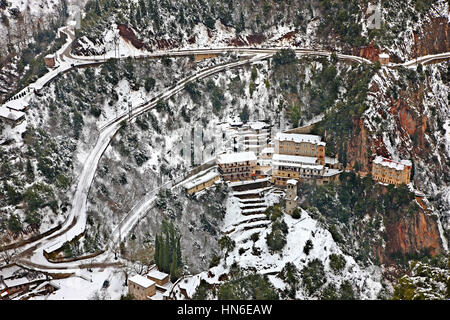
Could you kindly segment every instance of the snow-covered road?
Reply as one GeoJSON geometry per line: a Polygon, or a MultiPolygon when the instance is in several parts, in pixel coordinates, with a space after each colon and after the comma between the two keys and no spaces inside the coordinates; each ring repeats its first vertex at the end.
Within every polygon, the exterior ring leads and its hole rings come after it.
{"type": "MultiPolygon", "coordinates": [[[[183,90],[186,84],[209,76],[222,71],[257,62],[269,58],[282,48],[224,47],[222,48],[210,48],[149,53],[133,56],[137,58],[151,58],[165,56],[183,56],[199,54],[221,54],[229,52],[251,55],[247,59],[215,66],[203,70],[192,76],[185,78],[172,87],[167,89],[149,102],[135,106],[130,113],[120,115],[102,126],[96,144],[88,155],[83,167],[72,203],[72,208],[68,218],[57,233],[45,237],[23,247],[27,255],[21,255],[18,261],[24,264],[32,265],[36,268],[52,268],[56,265],[48,261],[43,254],[44,250],[51,252],[61,247],[65,241],[70,241],[84,232],[86,225],[86,211],[87,197],[100,159],[106,149],[124,121],[134,118],[155,107],[158,101],[167,99],[183,90]]],[[[68,41],[56,54],[60,63],[59,67],[53,70],[37,81],[34,85],[40,88],[47,84],[58,75],[74,67],[96,63],[102,63],[109,59],[110,55],[86,57],[72,56],[69,51],[75,35],[70,27],[65,27],[60,30],[68,35],[68,41]]],[[[153,190],[130,212],[111,235],[114,243],[121,234],[127,234],[139,220],[142,215],[150,208],[156,196],[157,190],[153,190]]],[[[294,49],[298,55],[313,55],[330,56],[333,52],[307,49],[294,49]]],[[[54,269],[64,273],[69,269],[76,269],[87,261],[60,264],[54,269]]],[[[429,62],[433,60],[449,58],[450,53],[422,57],[417,59],[420,63],[429,62]]],[[[337,54],[337,58],[364,63],[373,63],[366,59],[356,56],[337,54]]],[[[104,261],[110,254],[104,254],[91,261],[104,261]]],[[[402,64],[406,67],[416,63],[416,59],[402,64]]],[[[26,92],[30,92],[29,88],[25,88],[26,92]]],[[[171,186],[172,182],[167,183],[171,186]]]]}
{"type": "MultiPolygon", "coordinates": [[[[155,107],[158,101],[162,99],[167,99],[183,90],[187,83],[198,80],[224,70],[241,66],[269,58],[272,54],[262,54],[254,56],[247,60],[229,63],[209,68],[202,71],[181,81],[175,86],[168,89],[161,94],[158,99],[154,99],[152,102],[139,105],[132,110],[131,115],[128,114],[119,116],[106,124],[101,128],[97,142],[84,163],[83,167],[72,203],[72,207],[68,218],[57,233],[41,239],[36,242],[33,246],[29,245],[26,249],[31,249],[27,252],[27,256],[20,257],[19,263],[31,266],[36,269],[40,268],[44,269],[53,268],[55,264],[47,260],[44,256],[44,250],[48,252],[52,252],[58,249],[67,241],[69,241],[82,234],[86,227],[86,206],[88,193],[94,177],[99,160],[114,136],[120,128],[122,122],[132,119],[145,112],[155,107]]],[[[120,225],[120,229],[116,229],[113,233],[113,241],[117,241],[118,236],[123,233],[128,233],[146,210],[151,206],[156,195],[157,189],[149,193],[154,196],[145,201],[134,211],[132,211],[120,225]]],[[[72,270],[76,270],[80,264],[85,264],[87,261],[81,261],[69,263],[57,264],[58,268],[53,269],[54,272],[67,272],[68,269],[72,270]]],[[[102,261],[111,254],[106,253],[91,260],[97,262],[102,261]]],[[[171,186],[172,182],[168,182],[166,186],[171,186]]]]}

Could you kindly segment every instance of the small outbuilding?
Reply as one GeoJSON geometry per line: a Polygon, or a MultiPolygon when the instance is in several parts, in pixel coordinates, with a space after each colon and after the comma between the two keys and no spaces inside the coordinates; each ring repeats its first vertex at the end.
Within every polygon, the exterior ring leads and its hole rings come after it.
{"type": "Polygon", "coordinates": [[[389,62],[389,58],[390,58],[388,54],[384,53],[381,53],[379,56],[379,60],[381,65],[387,65],[389,62]]]}
{"type": "Polygon", "coordinates": [[[184,184],[184,188],[186,189],[189,194],[194,194],[203,190],[211,186],[217,181],[218,181],[220,177],[218,173],[214,171],[211,171],[207,173],[188,182],[184,184]]]}
{"type": "Polygon", "coordinates": [[[155,282],[143,276],[139,275],[136,275],[128,279],[129,294],[133,296],[137,300],[151,300],[151,297],[156,294],[156,287],[155,282]]]}
{"type": "Polygon", "coordinates": [[[56,64],[55,57],[55,55],[54,54],[50,54],[44,57],[44,58],[46,66],[50,68],[54,68],[56,64]]]}
{"type": "Polygon", "coordinates": [[[17,111],[13,109],[7,108],[3,106],[1,107],[0,108],[0,120],[1,120],[5,123],[11,125],[12,127],[16,126],[22,122],[25,118],[25,113],[20,111],[17,111]]]}
{"type": "Polygon", "coordinates": [[[155,282],[157,285],[162,286],[169,282],[169,276],[168,274],[157,270],[158,269],[154,269],[147,273],[147,278],[155,282]]]}

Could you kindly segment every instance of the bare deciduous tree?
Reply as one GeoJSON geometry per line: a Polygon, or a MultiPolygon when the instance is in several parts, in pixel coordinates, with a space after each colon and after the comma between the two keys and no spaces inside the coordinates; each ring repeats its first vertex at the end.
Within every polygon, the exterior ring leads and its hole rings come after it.
{"type": "Polygon", "coordinates": [[[15,249],[11,250],[6,250],[0,253],[0,258],[3,263],[7,265],[8,264],[10,264],[13,260],[17,253],[15,249]]]}

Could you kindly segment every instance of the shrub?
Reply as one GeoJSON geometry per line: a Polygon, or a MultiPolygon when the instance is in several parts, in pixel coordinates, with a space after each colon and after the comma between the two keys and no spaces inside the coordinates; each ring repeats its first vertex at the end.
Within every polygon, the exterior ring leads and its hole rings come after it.
{"type": "Polygon", "coordinates": [[[307,255],[309,255],[310,250],[313,248],[313,244],[311,240],[307,240],[303,249],[303,252],[307,255]]]}
{"type": "Polygon", "coordinates": [[[242,272],[238,272],[233,278],[219,287],[218,292],[218,300],[274,300],[279,299],[278,293],[267,277],[257,274],[244,275],[242,272]]]}
{"type": "Polygon", "coordinates": [[[295,208],[292,214],[292,218],[297,219],[299,219],[301,216],[300,210],[297,208],[295,208]]]}
{"type": "Polygon", "coordinates": [[[286,263],[286,264],[278,275],[278,277],[282,279],[289,287],[287,291],[288,298],[295,299],[296,293],[297,284],[299,283],[299,274],[297,269],[293,263],[291,262],[286,263]]]}
{"type": "Polygon", "coordinates": [[[11,214],[9,219],[8,222],[8,229],[12,231],[13,232],[19,232],[23,230],[23,226],[21,220],[19,216],[14,214],[11,214]]]}
{"type": "Polygon", "coordinates": [[[24,194],[24,200],[28,205],[28,209],[32,212],[45,207],[50,206],[54,212],[57,208],[57,202],[52,188],[44,184],[40,183],[36,183],[27,189],[24,194]]]}
{"type": "Polygon", "coordinates": [[[346,262],[345,257],[339,254],[332,254],[329,256],[330,260],[329,263],[330,267],[333,271],[335,274],[339,274],[342,272],[346,265],[346,262]]]}
{"type": "Polygon", "coordinates": [[[326,283],[326,279],[325,274],[324,267],[321,261],[317,259],[311,261],[302,269],[301,274],[303,284],[309,294],[312,295],[316,294],[318,290],[322,285],[326,283]]]}
{"type": "Polygon", "coordinates": [[[194,300],[206,300],[208,291],[210,286],[206,281],[202,279],[200,282],[200,284],[196,290],[196,291],[192,298],[194,300]]]}
{"type": "Polygon", "coordinates": [[[336,300],[339,298],[336,287],[334,283],[330,283],[322,290],[321,299],[324,300],[336,300]]]}
{"type": "Polygon", "coordinates": [[[341,301],[342,300],[355,300],[355,296],[352,284],[347,280],[346,280],[342,282],[339,291],[341,301]]]}
{"type": "Polygon", "coordinates": [[[235,241],[233,241],[230,237],[226,236],[223,236],[218,242],[220,249],[222,250],[226,249],[226,252],[232,251],[235,247],[235,241]]]}
{"type": "Polygon", "coordinates": [[[156,82],[154,78],[150,77],[145,80],[144,87],[147,92],[149,92],[154,89],[156,82]]]}
{"type": "Polygon", "coordinates": [[[273,251],[278,251],[282,250],[285,245],[287,241],[285,236],[282,232],[281,230],[276,229],[271,231],[271,233],[267,235],[266,241],[269,248],[273,251]]]}
{"type": "Polygon", "coordinates": [[[250,239],[254,242],[258,241],[259,239],[259,233],[255,233],[251,235],[250,239]]]}
{"type": "Polygon", "coordinates": [[[278,67],[283,65],[296,64],[297,62],[297,58],[294,50],[290,49],[282,49],[276,53],[273,57],[274,68],[278,68],[278,67]]]}

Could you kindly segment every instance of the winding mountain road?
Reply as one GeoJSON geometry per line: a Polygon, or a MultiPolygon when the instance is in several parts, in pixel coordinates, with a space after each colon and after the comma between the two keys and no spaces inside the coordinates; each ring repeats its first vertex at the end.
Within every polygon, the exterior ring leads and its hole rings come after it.
{"type": "MultiPolygon", "coordinates": [[[[270,58],[282,48],[222,47],[224,48],[212,48],[185,50],[167,51],[136,56],[136,58],[153,58],[165,56],[175,57],[180,56],[188,56],[198,54],[222,54],[230,52],[249,55],[245,60],[232,62],[203,69],[196,74],[179,81],[176,85],[166,89],[150,101],[133,107],[131,111],[116,117],[100,127],[99,134],[96,144],[90,152],[84,163],[72,202],[71,212],[59,231],[19,248],[21,252],[15,257],[15,262],[37,270],[51,271],[57,273],[75,272],[86,265],[85,261],[71,262],[56,264],[49,262],[44,256],[44,251],[52,252],[60,248],[65,242],[83,234],[85,230],[87,217],[86,210],[87,198],[99,161],[123,122],[133,119],[155,107],[158,101],[167,99],[177,94],[184,89],[187,83],[196,81],[231,68],[236,68],[270,58]]],[[[74,34],[70,27],[60,29],[68,35],[68,40],[62,49],[58,51],[57,58],[61,63],[60,70],[55,69],[54,74],[44,76],[39,85],[45,86],[59,74],[77,66],[103,63],[109,59],[102,56],[84,57],[72,56],[70,48],[74,38],[74,34]]],[[[116,242],[119,235],[126,235],[150,207],[155,199],[158,188],[152,191],[121,221],[112,234],[112,241],[116,242]]],[[[294,49],[298,56],[309,55],[330,56],[333,52],[304,49],[294,49]]],[[[92,260],[93,268],[97,262],[99,268],[104,267],[105,263],[111,256],[111,250],[92,260]]],[[[418,58],[419,63],[423,63],[450,57],[450,53],[418,58]]],[[[338,58],[362,63],[373,63],[368,60],[360,57],[340,54],[336,54],[338,58]]],[[[407,67],[416,64],[416,59],[402,64],[407,67]]],[[[164,187],[173,187],[173,182],[169,181],[164,187]]]]}

